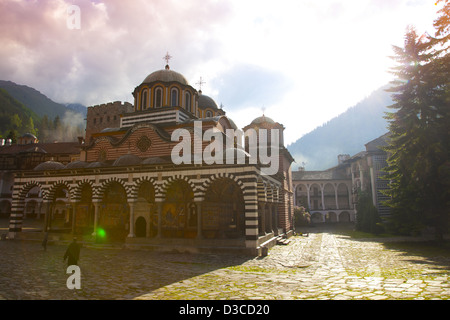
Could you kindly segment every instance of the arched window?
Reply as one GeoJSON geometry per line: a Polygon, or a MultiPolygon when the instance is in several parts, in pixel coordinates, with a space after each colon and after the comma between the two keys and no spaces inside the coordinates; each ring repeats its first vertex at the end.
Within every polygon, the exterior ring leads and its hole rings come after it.
{"type": "Polygon", "coordinates": [[[207,111],[206,112],[206,118],[213,117],[213,113],[209,110],[207,111]]]}
{"type": "Polygon", "coordinates": [[[146,89],[145,88],[142,92],[141,103],[140,110],[144,110],[147,109],[148,95],[148,90],[146,89]]]}
{"type": "Polygon", "coordinates": [[[191,107],[191,96],[189,92],[186,92],[185,95],[185,107],[186,111],[191,112],[192,112],[191,107]]]}
{"type": "Polygon", "coordinates": [[[162,88],[159,87],[155,89],[155,96],[154,107],[156,108],[160,108],[162,105],[162,88]]]}
{"type": "Polygon", "coordinates": [[[173,107],[178,106],[178,89],[174,88],[171,91],[171,106],[173,107]]]}

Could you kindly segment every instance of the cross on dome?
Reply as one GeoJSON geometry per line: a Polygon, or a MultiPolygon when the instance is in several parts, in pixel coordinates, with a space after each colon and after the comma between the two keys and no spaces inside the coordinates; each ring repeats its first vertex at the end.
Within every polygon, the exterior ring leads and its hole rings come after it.
{"type": "Polygon", "coordinates": [[[203,83],[204,85],[205,83],[202,78],[201,76],[200,79],[196,84],[197,85],[199,85],[199,91],[201,92],[202,87],[203,83]]]}
{"type": "Polygon", "coordinates": [[[168,51],[165,56],[164,55],[163,59],[166,60],[166,69],[169,69],[169,62],[172,57],[173,56],[169,55],[168,51]]]}

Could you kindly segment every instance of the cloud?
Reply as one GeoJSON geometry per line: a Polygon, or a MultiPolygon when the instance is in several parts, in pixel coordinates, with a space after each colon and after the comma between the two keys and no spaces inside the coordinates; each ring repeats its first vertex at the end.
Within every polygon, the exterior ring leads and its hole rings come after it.
{"type": "Polygon", "coordinates": [[[219,94],[220,103],[224,104],[227,110],[233,111],[243,108],[251,107],[263,109],[279,102],[282,96],[292,88],[292,81],[280,72],[264,68],[260,66],[245,64],[237,64],[225,71],[217,78],[212,81],[211,87],[216,88],[219,94]]]}
{"type": "Polygon", "coordinates": [[[79,0],[75,2],[59,0],[45,1],[28,1],[0,0],[0,71],[3,78],[34,87],[58,102],[79,102],[90,105],[115,100],[130,100],[133,89],[151,72],[164,66],[163,56],[168,50],[175,58],[172,63],[182,69],[189,69],[221,51],[220,45],[215,39],[214,28],[226,19],[229,12],[226,3],[197,1],[136,0],[132,3],[120,0],[98,1],[79,0]],[[74,4],[80,7],[81,19],[81,29],[73,30],[67,28],[68,6],[74,4]]]}

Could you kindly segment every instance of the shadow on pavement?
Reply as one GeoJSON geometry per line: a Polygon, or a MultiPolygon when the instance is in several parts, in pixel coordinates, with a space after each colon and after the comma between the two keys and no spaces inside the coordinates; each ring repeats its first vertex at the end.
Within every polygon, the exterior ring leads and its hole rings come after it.
{"type": "Polygon", "coordinates": [[[82,247],[80,256],[79,265],[81,271],[81,290],[71,290],[67,288],[66,282],[70,274],[66,274],[67,265],[62,261],[66,246],[56,244],[48,246],[45,252],[40,243],[19,241],[0,241],[0,263],[2,270],[0,277],[0,298],[17,300],[26,299],[99,299],[131,299],[150,292],[167,285],[219,269],[241,264],[252,257],[224,254],[161,253],[150,251],[140,250],[82,247]]]}

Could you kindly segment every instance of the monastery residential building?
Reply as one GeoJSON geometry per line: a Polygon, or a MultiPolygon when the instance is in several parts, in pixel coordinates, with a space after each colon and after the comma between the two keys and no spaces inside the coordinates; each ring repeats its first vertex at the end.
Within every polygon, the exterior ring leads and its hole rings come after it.
{"type": "MultiPolygon", "coordinates": [[[[182,74],[174,71],[168,66],[150,74],[133,90],[134,104],[117,102],[93,106],[87,109],[86,133],[76,158],[43,158],[44,150],[40,154],[43,161],[31,167],[8,169],[14,173],[2,188],[8,191],[5,201],[10,201],[10,223],[8,236],[11,240],[27,237],[24,227],[32,220],[53,236],[68,239],[74,235],[83,241],[118,242],[128,246],[143,245],[156,250],[174,249],[189,250],[195,252],[225,248],[256,254],[275,244],[280,237],[288,237],[293,234],[293,198],[291,164],[293,159],[283,144],[283,125],[265,116],[258,117],[244,128],[256,133],[256,139],[246,135],[242,143],[233,134],[238,128],[213,99],[192,87],[182,74]],[[269,149],[277,151],[276,170],[269,174],[263,173],[268,163],[263,163],[252,146],[256,144],[259,149],[264,129],[268,132],[269,149]],[[216,160],[221,151],[233,157],[229,162],[198,160],[213,143],[223,139],[223,150],[216,149],[210,153],[216,160]],[[180,149],[181,139],[172,139],[181,132],[187,149],[180,149]],[[173,162],[174,149],[177,156],[191,161],[173,162]],[[208,133],[213,133],[214,139],[204,139],[208,133]]],[[[352,214],[347,202],[338,205],[352,214]]],[[[27,144],[26,149],[31,152],[34,144],[27,144]]],[[[37,143],[35,151],[40,152],[37,143]]]]}
{"type": "Polygon", "coordinates": [[[373,203],[381,217],[389,216],[389,208],[382,203],[388,198],[381,191],[388,188],[388,182],[382,178],[384,174],[382,170],[386,166],[387,153],[380,148],[386,145],[387,134],[386,134],[365,144],[366,150],[351,157],[347,155],[338,155],[338,166],[322,171],[305,171],[303,167],[293,173],[294,205],[305,207],[311,215],[312,223],[333,222],[355,222],[357,213],[355,207],[358,192],[362,191],[367,192],[372,196],[373,203]]]}

